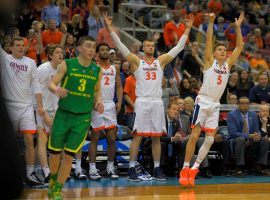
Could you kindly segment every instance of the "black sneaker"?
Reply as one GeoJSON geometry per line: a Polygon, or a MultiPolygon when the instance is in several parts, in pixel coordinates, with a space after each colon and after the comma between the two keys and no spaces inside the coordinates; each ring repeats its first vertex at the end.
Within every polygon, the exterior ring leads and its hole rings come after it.
{"type": "Polygon", "coordinates": [[[29,175],[26,179],[26,184],[29,186],[42,186],[44,185],[39,179],[36,175],[34,171],[33,171],[30,176],[29,175]]]}
{"type": "Polygon", "coordinates": [[[138,173],[138,178],[142,180],[143,181],[148,181],[152,180],[152,177],[148,171],[146,170],[145,169],[140,163],[136,163],[135,168],[137,175],[138,173]]]}
{"type": "Polygon", "coordinates": [[[131,181],[138,182],[142,180],[139,178],[137,173],[135,167],[131,167],[130,169],[129,167],[128,173],[130,182],[131,181]]]}
{"type": "Polygon", "coordinates": [[[75,170],[74,177],[74,179],[81,180],[86,180],[87,178],[85,170],[84,171],[83,169],[79,171],[75,170]]]}
{"type": "Polygon", "coordinates": [[[115,167],[110,168],[112,169],[107,169],[107,177],[112,180],[118,180],[119,178],[117,171],[117,168],[115,167]]]}
{"type": "Polygon", "coordinates": [[[156,167],[153,172],[153,180],[162,181],[166,181],[166,177],[163,173],[160,167],[156,167]]]}

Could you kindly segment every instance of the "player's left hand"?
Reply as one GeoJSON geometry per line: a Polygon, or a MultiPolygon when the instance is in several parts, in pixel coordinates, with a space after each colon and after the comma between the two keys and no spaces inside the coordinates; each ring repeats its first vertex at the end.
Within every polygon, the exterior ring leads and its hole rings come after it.
{"type": "Polygon", "coordinates": [[[241,13],[238,19],[236,17],[235,20],[235,25],[236,27],[240,27],[245,17],[244,16],[244,12],[241,12],[241,13]]]}
{"type": "Polygon", "coordinates": [[[42,116],[42,118],[45,114],[44,108],[40,106],[38,106],[37,111],[38,115],[42,116]]]}
{"type": "Polygon", "coordinates": [[[117,102],[115,106],[116,106],[116,110],[117,114],[120,112],[121,108],[121,102],[117,102]]]}
{"type": "Polygon", "coordinates": [[[45,112],[44,119],[45,124],[49,127],[52,127],[53,122],[53,118],[50,117],[47,112],[45,112]]]}
{"type": "Polygon", "coordinates": [[[186,21],[185,24],[186,28],[190,28],[191,29],[194,21],[194,17],[191,13],[189,16],[189,19],[184,20],[186,21]]]}
{"type": "Polygon", "coordinates": [[[101,115],[104,111],[104,106],[102,102],[101,101],[97,101],[94,106],[94,109],[100,113],[101,115]]]}

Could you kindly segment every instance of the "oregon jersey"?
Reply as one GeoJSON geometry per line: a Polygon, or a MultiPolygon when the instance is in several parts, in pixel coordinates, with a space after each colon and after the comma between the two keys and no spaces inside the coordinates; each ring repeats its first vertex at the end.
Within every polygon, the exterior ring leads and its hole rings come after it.
{"type": "Polygon", "coordinates": [[[74,113],[86,113],[91,112],[93,106],[94,100],[94,94],[96,85],[99,77],[100,67],[93,62],[87,67],[80,65],[77,58],[73,58],[71,59],[66,59],[67,72],[61,84],[61,86],[69,91],[67,97],[59,99],[59,107],[60,109],[74,113]]]}

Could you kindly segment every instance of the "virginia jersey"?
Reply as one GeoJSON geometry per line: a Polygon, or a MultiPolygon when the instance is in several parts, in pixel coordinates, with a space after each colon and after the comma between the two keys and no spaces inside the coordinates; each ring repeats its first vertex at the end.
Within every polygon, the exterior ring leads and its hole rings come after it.
{"type": "Polygon", "coordinates": [[[208,69],[204,71],[203,82],[203,83],[200,89],[199,94],[206,96],[210,98],[215,101],[219,101],[221,97],[222,96],[228,81],[229,77],[230,70],[228,65],[227,62],[224,62],[221,67],[219,65],[217,61],[218,60],[214,60],[213,65],[208,69]]]}
{"type": "Polygon", "coordinates": [[[148,97],[161,98],[162,96],[162,84],[163,70],[160,65],[158,60],[154,60],[151,64],[148,63],[144,60],[140,60],[140,63],[138,68],[134,73],[136,80],[136,96],[139,97],[148,97]]]}
{"type": "Polygon", "coordinates": [[[114,66],[112,64],[110,67],[106,68],[101,67],[102,71],[101,89],[102,99],[104,101],[109,102],[113,102],[115,90],[116,76],[116,70],[114,66]]]}

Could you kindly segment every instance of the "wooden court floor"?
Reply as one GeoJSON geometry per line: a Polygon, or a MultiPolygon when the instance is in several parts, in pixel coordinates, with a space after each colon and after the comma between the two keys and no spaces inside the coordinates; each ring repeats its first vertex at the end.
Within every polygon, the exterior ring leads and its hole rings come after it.
{"type": "MultiPolygon", "coordinates": [[[[63,194],[65,199],[72,199],[77,200],[81,199],[86,200],[86,199],[111,200],[147,200],[151,199],[158,200],[168,200],[172,199],[183,200],[224,200],[222,199],[231,200],[257,200],[261,199],[266,200],[270,199],[270,183],[250,183],[248,184],[222,184],[200,185],[196,185],[195,188],[185,188],[181,186],[135,186],[106,187],[82,188],[65,188],[63,194]]],[[[20,199],[47,199],[47,189],[25,189],[20,199]]]]}

